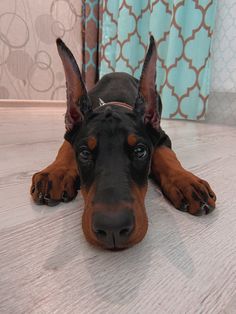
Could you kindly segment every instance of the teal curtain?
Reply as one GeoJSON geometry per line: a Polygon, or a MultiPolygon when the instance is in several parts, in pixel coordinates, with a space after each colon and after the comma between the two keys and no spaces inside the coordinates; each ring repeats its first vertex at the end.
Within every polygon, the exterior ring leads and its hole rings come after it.
{"type": "Polygon", "coordinates": [[[150,34],[154,36],[156,41],[158,57],[157,66],[157,88],[161,95],[163,104],[163,117],[168,118],[198,120],[204,119],[209,95],[210,77],[210,53],[216,9],[216,0],[188,0],[184,1],[176,0],[105,0],[100,3],[102,7],[102,34],[100,44],[100,77],[107,73],[115,71],[127,72],[139,78],[150,34]]]}

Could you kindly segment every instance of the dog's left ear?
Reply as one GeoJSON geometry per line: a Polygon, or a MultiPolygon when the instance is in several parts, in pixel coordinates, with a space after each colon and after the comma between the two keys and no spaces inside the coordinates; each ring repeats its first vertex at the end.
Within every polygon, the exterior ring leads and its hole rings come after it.
{"type": "Polygon", "coordinates": [[[146,55],[139,84],[138,93],[134,108],[134,111],[141,115],[142,119],[145,124],[149,124],[155,129],[159,129],[160,125],[160,118],[161,104],[160,96],[158,94],[156,90],[156,65],[157,55],[154,37],[150,35],[150,42],[147,54],[146,55]]]}

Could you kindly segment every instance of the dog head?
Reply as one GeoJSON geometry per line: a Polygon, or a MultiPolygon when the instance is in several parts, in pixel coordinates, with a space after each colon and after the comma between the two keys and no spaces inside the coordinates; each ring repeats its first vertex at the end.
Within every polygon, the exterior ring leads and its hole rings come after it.
{"type": "Polygon", "coordinates": [[[90,243],[110,249],[121,249],[129,247],[141,241],[147,232],[148,224],[144,202],[147,189],[147,181],[149,172],[154,141],[159,138],[160,118],[158,111],[160,98],[156,91],[155,81],[156,75],[156,50],[154,38],[151,37],[148,51],[146,55],[135,102],[132,107],[127,104],[117,103],[109,103],[93,110],[93,105],[90,100],[78,66],[71,52],[61,40],[57,40],[58,51],[65,70],[67,90],[67,109],[65,119],[66,128],[70,135],[70,140],[74,149],[81,181],[81,190],[85,204],[82,222],[84,234],[90,243]]]}

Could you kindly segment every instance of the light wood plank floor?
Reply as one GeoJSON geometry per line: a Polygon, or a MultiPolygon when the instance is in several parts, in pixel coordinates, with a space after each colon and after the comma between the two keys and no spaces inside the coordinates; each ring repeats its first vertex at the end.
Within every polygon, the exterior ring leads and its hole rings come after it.
{"type": "Polygon", "coordinates": [[[0,300],[0,313],[80,313],[147,313],[236,313],[236,128],[181,121],[163,121],[162,126],[172,138],[175,150],[186,168],[210,182],[218,197],[217,208],[212,214],[204,217],[194,217],[176,210],[166,201],[156,187],[150,184],[146,203],[149,217],[149,230],[143,242],[128,250],[121,252],[103,251],[90,246],[85,240],[81,228],[82,200],[80,195],[72,203],[60,205],[54,208],[34,205],[30,199],[29,190],[32,174],[48,164],[54,157],[62,141],[64,130],[63,121],[64,108],[0,108],[0,300]]]}

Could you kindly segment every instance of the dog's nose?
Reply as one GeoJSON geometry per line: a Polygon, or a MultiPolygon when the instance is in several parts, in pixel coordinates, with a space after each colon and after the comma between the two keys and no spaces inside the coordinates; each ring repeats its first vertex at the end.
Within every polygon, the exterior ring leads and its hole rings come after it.
{"type": "Polygon", "coordinates": [[[121,210],[105,212],[95,212],[93,216],[92,224],[93,230],[97,238],[102,244],[105,248],[110,249],[121,249],[127,247],[127,242],[134,228],[134,216],[132,210],[128,209],[124,209],[126,210],[121,210]]]}

